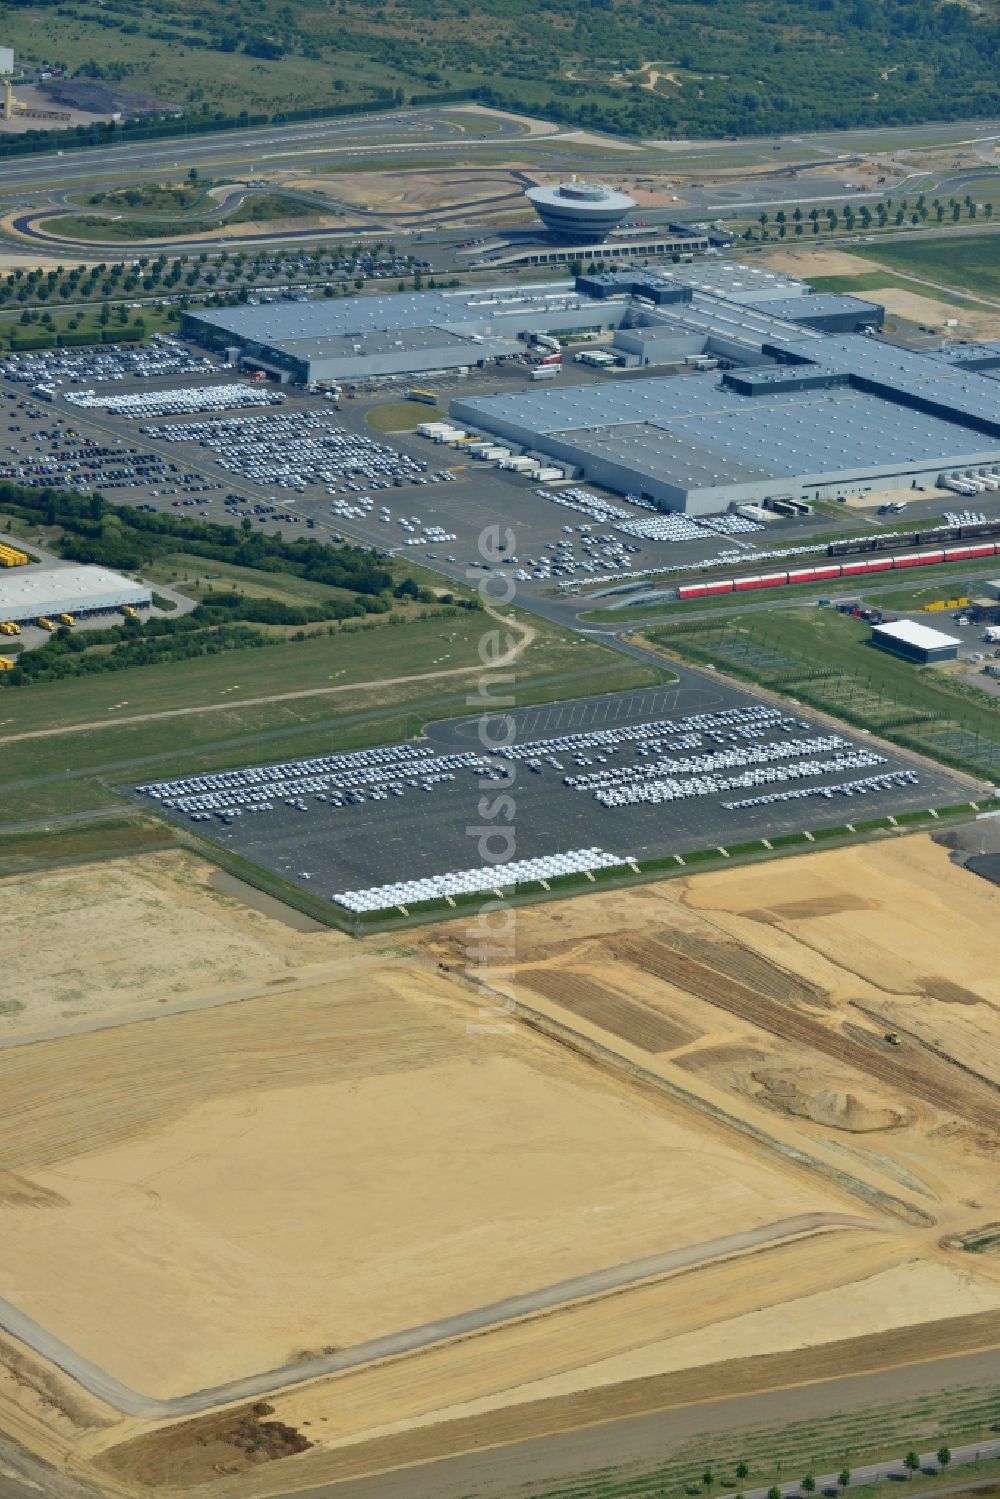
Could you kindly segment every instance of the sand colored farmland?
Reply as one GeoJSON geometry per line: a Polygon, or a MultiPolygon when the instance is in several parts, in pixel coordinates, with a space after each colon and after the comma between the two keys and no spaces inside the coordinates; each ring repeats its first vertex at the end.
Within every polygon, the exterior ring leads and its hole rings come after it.
{"type": "Polygon", "coordinates": [[[4,991],[0,999],[0,1042],[21,1035],[43,1033],[170,1006],[238,998],[302,978],[349,944],[331,932],[305,933],[266,917],[213,888],[210,867],[184,853],[169,851],[142,858],[20,876],[0,881],[0,939],[4,956],[4,991]]]}
{"type": "Polygon", "coordinates": [[[0,1216],[11,1301],[119,1379],[146,1393],[172,1396],[294,1360],[308,1350],[339,1348],[553,1282],[704,1238],[706,1220],[748,1227],[829,1206],[831,1194],[702,1135],[692,1124],[635,1100],[613,1079],[595,1096],[575,1064],[529,1031],[507,1038],[467,1036],[463,1016],[431,974],[417,986],[403,966],[386,965],[376,979],[349,978],[230,1009],[205,1010],[0,1056],[0,1087],[7,1112],[36,1119],[4,1148],[20,1182],[0,1216]],[[43,1096],[61,1071],[82,1065],[95,1081],[71,1110],[47,1108],[43,1096]]]}
{"type": "Polygon", "coordinates": [[[461,922],[356,943],[328,932],[298,932],[213,890],[200,863],[177,853],[29,878],[7,929],[8,955],[28,973],[31,920],[49,920],[62,965],[38,981],[33,1034],[47,1021],[51,1039],[0,1050],[0,1295],[131,1389],[171,1398],[652,1255],[675,1257],[612,1294],[581,1293],[459,1339],[269,1394],[276,1435],[247,1453],[234,1442],[248,1416],[207,1416],[190,1426],[120,1418],[33,1354],[27,1380],[0,1339],[0,1426],[125,1493],[202,1485],[215,1497],[276,1493],[398,1460],[402,1437],[430,1455],[503,1412],[506,1440],[692,1397],[672,1377],[688,1369],[702,1399],[727,1388],[750,1353],[785,1361],[777,1383],[813,1378],[811,1352],[844,1339],[838,1373],[981,1346],[1000,1322],[1000,1254],[965,1250],[1000,1220],[998,888],[958,867],[931,837],[918,835],[518,910],[514,961],[498,977],[520,1000],[508,1027],[482,1030],[484,996],[467,972],[469,934],[461,922]],[[125,1023],[81,1031],[62,989],[64,971],[88,994],[88,1015],[125,1023]],[[101,947],[102,922],[76,920],[98,891],[123,946],[101,947]],[[129,940],[150,966],[140,990],[125,983],[129,940]],[[172,976],[171,1004],[155,1002],[172,976]]]}

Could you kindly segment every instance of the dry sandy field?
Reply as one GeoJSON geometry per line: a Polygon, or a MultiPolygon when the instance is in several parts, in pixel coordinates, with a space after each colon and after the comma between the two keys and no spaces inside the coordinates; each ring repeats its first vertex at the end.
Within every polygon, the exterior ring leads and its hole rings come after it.
{"type": "MultiPolygon", "coordinates": [[[[917,277],[908,277],[901,271],[886,273],[894,278],[912,279],[912,291],[896,285],[866,289],[861,295],[884,306],[888,313],[919,324],[932,326],[936,331],[949,337],[974,340],[1000,337],[1000,313],[963,305],[959,302],[946,302],[935,296],[933,286],[917,277]],[[952,319],[955,327],[946,326],[952,319]]],[[[832,276],[855,278],[874,275],[880,268],[876,261],[831,249],[783,248],[766,251],[766,257],[757,257],[772,269],[805,279],[832,276]]]]}
{"type": "Polygon", "coordinates": [[[611,1293],[583,1293],[530,1315],[380,1362],[267,1393],[267,1403],[177,1421],[123,1416],[14,1339],[0,1337],[0,1431],[111,1494],[270,1495],[477,1443],[501,1428],[508,1440],[681,1402],[676,1376],[708,1396],[732,1385],[750,1353],[774,1359],[774,1383],[796,1383],[830,1351],[841,1373],[987,1345],[1000,1334],[1000,1255],[967,1250],[1000,1216],[1000,978],[996,958],[1000,890],[956,865],[928,835],[919,835],[517,910],[512,957],[475,984],[464,921],[359,943],[325,930],[300,930],[215,888],[209,868],[182,851],[43,873],[0,884],[6,959],[23,1006],[0,1020],[0,1295],[105,1373],[146,1396],[173,1398],[647,1257],[676,1253],[676,1262],[611,1293]],[[494,989],[518,1001],[500,1024],[494,989]]]}

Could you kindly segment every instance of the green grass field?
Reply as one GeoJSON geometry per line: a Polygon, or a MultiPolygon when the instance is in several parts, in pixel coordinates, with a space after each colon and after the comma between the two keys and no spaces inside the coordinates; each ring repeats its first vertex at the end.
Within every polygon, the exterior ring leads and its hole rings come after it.
{"type": "MultiPolygon", "coordinates": [[[[479,638],[492,625],[484,615],[463,615],[453,619],[428,619],[276,644],[265,648],[0,691],[0,735],[5,773],[0,796],[0,827],[117,805],[117,785],[173,775],[396,740],[418,734],[428,720],[472,712],[467,698],[476,678],[440,675],[458,668],[477,669],[479,638]],[[10,740],[6,736],[42,731],[44,737],[10,740]]],[[[539,623],[537,636],[514,667],[513,695],[520,706],[649,684],[664,678],[655,668],[625,661],[609,649],[539,623]]]]}
{"type": "Polygon", "coordinates": [[[969,774],[996,779],[1000,774],[1000,723],[995,698],[934,668],[921,668],[870,645],[870,628],[861,621],[831,610],[792,609],[651,628],[645,635],[654,646],[698,664],[710,664],[734,676],[760,684],[969,774]]]}
{"type": "MultiPolygon", "coordinates": [[[[809,277],[810,284],[818,291],[860,296],[886,288],[903,290],[917,295],[921,294],[921,287],[915,281],[887,271],[864,272],[856,277],[846,275],[809,277]]],[[[929,286],[925,292],[936,300],[975,310],[990,310],[989,305],[964,295],[958,295],[929,286]]],[[[865,259],[874,258],[873,252],[865,251],[865,259]]],[[[861,255],[862,251],[851,249],[849,253],[861,255]]],[[[886,245],[885,250],[891,250],[894,246],[886,245]]],[[[987,291],[986,287],[976,289],[987,291]]],[[[905,249],[912,248],[906,244],[905,249]]]]}
{"type": "Polygon", "coordinates": [[[250,198],[223,215],[198,217],[178,210],[172,218],[162,215],[152,218],[142,218],[125,212],[113,215],[86,213],[61,215],[46,218],[40,227],[45,234],[69,241],[113,243],[156,241],[167,236],[211,234],[224,227],[314,217],[323,212],[323,205],[318,203],[314,209],[299,200],[277,194],[269,194],[250,198]]]}
{"type": "Polygon", "coordinates": [[[437,419],[440,414],[428,405],[414,401],[396,401],[373,408],[368,414],[366,419],[369,426],[381,433],[401,431],[413,431],[420,423],[437,419]]]}
{"type": "MultiPolygon", "coordinates": [[[[1000,296],[1000,233],[975,232],[919,241],[916,237],[912,240],[885,244],[878,247],[851,247],[849,253],[870,261],[876,260],[891,270],[902,271],[940,283],[946,287],[961,287],[973,293],[1000,296]]],[[[894,282],[912,290],[913,282],[894,282]]],[[[856,280],[846,285],[856,289],[860,283],[856,280]]]]}

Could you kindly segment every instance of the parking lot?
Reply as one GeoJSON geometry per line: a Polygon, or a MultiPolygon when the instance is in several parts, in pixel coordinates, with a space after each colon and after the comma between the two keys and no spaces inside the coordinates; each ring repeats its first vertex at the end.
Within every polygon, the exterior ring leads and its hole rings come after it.
{"type": "Polygon", "coordinates": [[[492,720],[469,718],[432,725],[425,739],[403,745],[203,776],[132,789],[134,797],[286,879],[351,910],[398,904],[400,882],[459,879],[459,890],[503,884],[511,861],[567,858],[643,860],[920,809],[969,796],[951,777],[820,724],[808,715],[763,704],[747,693],[688,676],[683,685],[534,708],[492,720]]]}

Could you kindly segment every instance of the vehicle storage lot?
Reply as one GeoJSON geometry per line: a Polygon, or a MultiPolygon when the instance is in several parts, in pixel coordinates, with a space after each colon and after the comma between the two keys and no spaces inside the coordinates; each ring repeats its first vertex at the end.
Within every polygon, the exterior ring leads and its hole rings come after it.
{"type": "MultiPolygon", "coordinates": [[[[404,748],[404,758],[380,761],[376,750],[327,762],[295,762],[283,771],[226,773],[218,783],[204,777],[134,795],[188,826],[193,814],[200,833],[322,898],[496,863],[497,884],[503,882],[503,863],[581,849],[602,849],[621,858],[647,859],[919,809],[969,797],[947,773],[912,766],[897,755],[834,732],[808,715],[768,709],[740,689],[699,684],[588,699],[515,713],[514,759],[484,762],[478,717],[432,725],[426,742],[404,748]],[[616,776],[617,784],[673,799],[607,806],[594,795],[602,785],[567,786],[564,779],[616,776]],[[888,776],[903,782],[860,794],[815,794],[816,789],[888,776]],[[728,810],[723,805],[791,791],[811,792],[803,797],[728,810]],[[749,775],[756,780],[733,790],[732,781],[749,775]],[[234,798],[212,811],[212,797],[234,798]],[[700,715],[712,715],[710,723],[684,723],[700,715]],[[506,791],[514,808],[498,800],[506,791]]],[[[486,727],[495,742],[505,739],[505,724],[495,720],[486,727]]]]}

